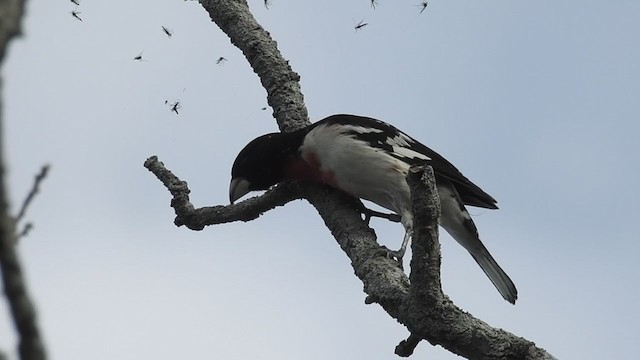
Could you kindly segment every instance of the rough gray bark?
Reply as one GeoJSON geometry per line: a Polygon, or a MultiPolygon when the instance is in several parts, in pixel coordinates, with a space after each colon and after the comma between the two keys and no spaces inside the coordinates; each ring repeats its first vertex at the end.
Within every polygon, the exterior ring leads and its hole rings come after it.
{"type": "MultiPolygon", "coordinates": [[[[412,169],[407,179],[411,187],[415,220],[415,234],[412,244],[411,274],[408,278],[397,263],[383,255],[374,232],[362,219],[358,209],[362,207],[359,201],[327,187],[309,184],[283,183],[261,196],[228,206],[218,206],[195,209],[189,200],[187,184],[176,177],[154,156],[145,161],[145,166],[169,189],[173,197],[171,205],[176,213],[175,224],[199,231],[208,225],[240,220],[249,221],[269,210],[295,199],[304,198],[315,207],[340,246],[350,259],[356,275],[362,280],[368,303],[378,303],[392,317],[407,327],[411,335],[397,346],[396,354],[408,357],[422,339],[441,346],[456,354],[472,359],[554,359],[551,355],[530,341],[490,326],[455,306],[442,292],[440,285],[440,254],[438,235],[439,202],[431,169],[412,169]]],[[[282,131],[289,131],[308,124],[306,112],[297,82],[299,78],[280,54],[275,43],[251,15],[246,0],[200,0],[213,20],[230,38],[232,43],[242,50],[268,93],[269,103],[274,109],[274,115],[282,131]]]]}
{"type": "MultiPolygon", "coordinates": [[[[37,324],[35,309],[28,292],[16,248],[15,220],[9,214],[8,200],[4,178],[5,169],[4,165],[2,121],[2,107],[0,102],[0,266],[5,294],[7,298],[13,321],[19,336],[18,352],[22,360],[41,360],[46,359],[46,354],[37,324]]],[[[24,0],[0,0],[0,63],[4,58],[9,42],[14,37],[20,34],[20,24],[24,9],[24,0]]]]}

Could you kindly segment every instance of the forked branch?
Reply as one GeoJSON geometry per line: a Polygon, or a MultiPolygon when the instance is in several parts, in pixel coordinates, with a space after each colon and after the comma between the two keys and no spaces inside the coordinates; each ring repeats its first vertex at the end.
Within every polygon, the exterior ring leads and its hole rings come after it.
{"type": "MultiPolygon", "coordinates": [[[[156,157],[150,157],[144,165],[161,180],[173,195],[172,205],[176,212],[176,226],[184,225],[195,230],[201,230],[204,226],[237,220],[248,221],[271,209],[295,199],[304,198],[314,206],[341,247],[350,259],[356,275],[362,280],[367,297],[366,303],[378,303],[392,317],[406,326],[411,335],[397,347],[396,352],[404,356],[410,355],[421,339],[440,345],[454,353],[472,359],[554,359],[551,355],[531,342],[502,330],[494,328],[456,307],[442,292],[440,285],[440,257],[438,235],[438,201],[432,169],[412,169],[407,178],[411,188],[415,224],[410,278],[405,274],[395,261],[383,256],[373,230],[362,220],[358,200],[326,187],[317,185],[288,183],[280,185],[261,196],[233,205],[195,209],[189,201],[187,185],[165,169],[156,157]]],[[[283,58],[270,35],[255,21],[245,0],[199,0],[212,19],[230,38],[233,44],[240,48],[267,90],[269,103],[274,109],[274,115],[282,131],[289,131],[309,124],[298,81],[299,77],[283,58]]]]}
{"type": "Polygon", "coordinates": [[[305,198],[315,207],[338,242],[350,259],[356,275],[363,281],[368,303],[378,303],[394,318],[407,327],[412,335],[395,349],[398,355],[409,356],[422,338],[434,345],[440,345],[452,352],[470,359],[554,359],[551,355],[531,342],[500,329],[494,328],[457,307],[442,292],[440,282],[440,249],[438,239],[439,200],[431,167],[413,168],[406,177],[411,189],[413,210],[415,215],[414,235],[412,246],[411,272],[408,278],[395,261],[383,256],[374,233],[359,216],[357,200],[339,192],[323,186],[291,182],[282,184],[260,196],[232,205],[207,207],[196,209],[190,202],[188,185],[170,172],[154,155],[145,162],[145,167],[157,176],[173,196],[171,203],[176,213],[176,226],[185,225],[192,230],[202,230],[205,226],[235,221],[248,221],[256,218],[265,212],[295,199],[305,198]]]}
{"type": "MultiPolygon", "coordinates": [[[[35,307],[28,290],[22,268],[22,264],[18,255],[16,247],[15,219],[9,215],[9,200],[5,181],[4,148],[2,127],[2,117],[3,113],[0,100],[0,272],[4,294],[6,296],[11,317],[18,334],[18,353],[21,360],[46,360],[46,352],[37,322],[35,307]]],[[[0,4],[0,63],[4,59],[10,39],[20,34],[20,28],[26,1],[18,0],[3,1],[0,4]]],[[[5,356],[1,353],[0,358],[5,356]]]]}

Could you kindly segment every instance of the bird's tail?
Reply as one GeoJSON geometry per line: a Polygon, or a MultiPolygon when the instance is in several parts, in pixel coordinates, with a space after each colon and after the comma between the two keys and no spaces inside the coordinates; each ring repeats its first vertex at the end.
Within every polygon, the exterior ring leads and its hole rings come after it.
{"type": "Polygon", "coordinates": [[[504,299],[513,304],[515,304],[517,297],[517,290],[514,284],[507,274],[503,270],[484,246],[482,244],[482,251],[476,254],[472,253],[471,254],[474,259],[482,269],[500,293],[504,299]]]}
{"type": "Polygon", "coordinates": [[[467,250],[489,278],[505,300],[506,300],[514,305],[517,298],[517,290],[514,284],[510,278],[498,264],[481,241],[478,234],[477,228],[456,192],[447,187],[439,187],[439,192],[441,203],[441,225],[451,236],[467,250]]]}

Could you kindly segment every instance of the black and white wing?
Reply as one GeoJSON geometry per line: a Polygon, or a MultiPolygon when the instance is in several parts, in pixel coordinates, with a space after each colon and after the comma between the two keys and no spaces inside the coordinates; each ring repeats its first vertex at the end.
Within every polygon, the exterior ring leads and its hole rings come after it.
{"type": "Polygon", "coordinates": [[[339,114],[330,116],[313,124],[310,128],[323,124],[339,124],[351,129],[346,131],[358,139],[367,142],[370,146],[378,148],[399,159],[411,165],[429,164],[433,169],[437,182],[439,178],[451,181],[454,185],[465,205],[473,206],[491,209],[497,209],[496,200],[464,176],[457,168],[444,158],[434,151],[393,126],[382,121],[371,118],[345,114],[339,114]]]}

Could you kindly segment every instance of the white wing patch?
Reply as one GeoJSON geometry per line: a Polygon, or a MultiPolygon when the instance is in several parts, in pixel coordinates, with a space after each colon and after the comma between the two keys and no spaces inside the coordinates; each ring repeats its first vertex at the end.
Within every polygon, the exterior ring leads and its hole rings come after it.
{"type": "Polygon", "coordinates": [[[432,160],[427,156],[419,152],[415,151],[409,147],[416,142],[400,131],[396,136],[387,139],[386,143],[391,146],[392,146],[393,152],[401,156],[409,158],[416,158],[424,160],[432,160]]]}
{"type": "Polygon", "coordinates": [[[411,143],[414,143],[414,141],[406,135],[402,133],[399,133],[393,137],[391,137],[387,138],[386,143],[392,146],[401,146],[406,147],[410,146],[411,143]]]}
{"type": "Polygon", "coordinates": [[[343,133],[352,131],[360,134],[373,133],[381,133],[384,131],[383,130],[375,128],[369,127],[357,126],[345,124],[340,124],[339,129],[339,131],[343,133]]]}
{"type": "Polygon", "coordinates": [[[409,189],[405,179],[409,164],[379,148],[373,147],[367,142],[358,139],[347,132],[356,131],[363,133],[385,133],[382,129],[344,125],[327,126],[323,124],[316,127],[306,135],[301,148],[301,155],[305,160],[309,160],[311,156],[315,156],[323,172],[331,173],[335,182],[335,186],[347,193],[359,198],[366,199],[404,216],[411,211],[404,206],[409,203],[409,189]]]}

